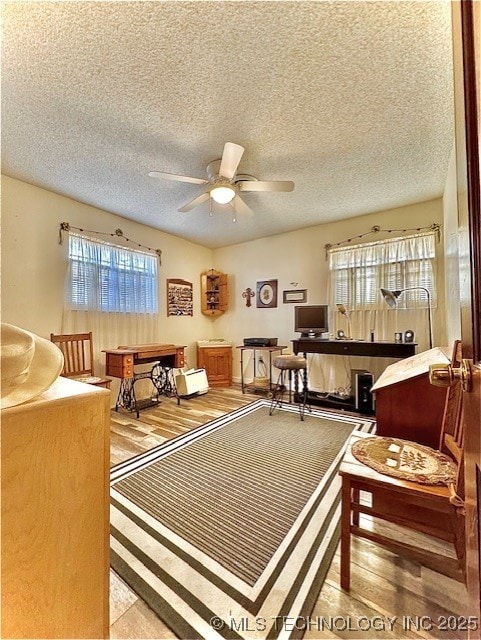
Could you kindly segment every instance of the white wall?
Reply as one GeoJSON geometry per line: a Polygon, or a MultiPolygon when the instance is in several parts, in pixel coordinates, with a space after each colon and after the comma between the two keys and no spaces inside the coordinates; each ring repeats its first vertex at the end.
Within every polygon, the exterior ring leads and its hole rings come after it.
{"type": "MultiPolygon", "coordinates": [[[[215,335],[230,339],[238,346],[244,337],[253,336],[277,337],[280,344],[291,346],[291,341],[294,337],[294,304],[282,304],[282,291],[296,288],[290,284],[298,281],[298,289],[308,289],[308,304],[328,303],[328,266],[325,254],[325,245],[336,243],[367,232],[376,224],[383,229],[413,229],[443,222],[443,207],[440,199],[382,212],[375,213],[338,222],[330,223],[219,249],[214,251],[214,267],[229,274],[230,299],[229,312],[215,321],[215,335]],[[270,309],[258,309],[253,298],[251,307],[247,308],[241,294],[248,286],[255,291],[257,282],[268,279],[278,279],[278,307],[270,309]]],[[[443,243],[437,244],[438,254],[438,306],[434,313],[434,332],[436,345],[445,345],[443,243]]],[[[392,235],[379,232],[356,242],[379,240],[392,235]]],[[[239,358],[235,357],[234,378],[240,378],[239,358]]],[[[379,359],[378,366],[385,367],[390,361],[379,359]]],[[[352,366],[366,367],[359,358],[352,366]]],[[[320,387],[323,381],[319,379],[317,383],[320,387]]]]}
{"type": "MultiPolygon", "coordinates": [[[[158,341],[187,345],[186,356],[190,366],[196,365],[196,340],[222,337],[240,346],[244,337],[253,336],[277,337],[280,344],[290,345],[294,335],[293,304],[282,304],[282,291],[296,288],[290,283],[297,282],[299,287],[308,291],[308,303],[328,303],[327,283],[328,271],[324,247],[367,232],[375,224],[384,229],[410,229],[443,222],[443,203],[441,199],[274,236],[213,251],[176,237],[8,177],[2,178],[2,321],[16,324],[46,337],[61,330],[64,280],[66,269],[66,244],[58,245],[59,223],[65,221],[80,228],[111,233],[120,226],[126,236],[144,245],[162,250],[162,265],[160,269],[160,305],[158,341]],[[215,320],[200,314],[200,273],[213,267],[229,274],[229,311],[215,320]],[[181,278],[193,283],[194,317],[166,317],[166,282],[167,278],[181,278]],[[256,281],[278,279],[278,307],[271,309],[257,309],[253,298],[251,307],[247,308],[242,293],[247,287],[256,288],[256,281]]],[[[443,243],[438,245],[438,307],[434,314],[435,345],[446,344],[444,308],[444,292],[443,243]]],[[[234,379],[240,379],[239,352],[234,350],[234,379]]],[[[383,232],[365,237],[365,242],[390,236],[383,232]]],[[[390,362],[383,360],[377,365],[385,367],[390,362]]],[[[354,366],[367,366],[356,359],[354,366]]],[[[118,345],[98,345],[100,349],[118,345]]]]}
{"type": "MultiPolygon", "coordinates": [[[[454,145],[450,160],[443,199],[444,237],[445,271],[445,299],[460,301],[459,267],[458,215],[457,198],[456,158],[454,145]]],[[[461,339],[461,317],[459,304],[446,305],[446,324],[447,344],[452,345],[456,339],[461,339]]]]}
{"type": "MultiPolygon", "coordinates": [[[[62,220],[82,229],[112,233],[120,227],[125,236],[143,245],[162,250],[162,264],[160,268],[160,307],[158,333],[158,342],[188,345],[186,356],[190,366],[196,366],[196,340],[212,337],[212,322],[200,313],[200,273],[212,267],[212,254],[211,250],[173,236],[6,176],[2,176],[2,272],[1,310],[2,321],[20,326],[46,338],[61,331],[64,282],[67,265],[67,241],[58,245],[59,227],[62,220]],[[180,278],[193,283],[194,317],[166,317],[166,282],[167,278],[180,278]]],[[[96,345],[96,350],[102,348],[114,348],[119,345],[96,345]]]]}

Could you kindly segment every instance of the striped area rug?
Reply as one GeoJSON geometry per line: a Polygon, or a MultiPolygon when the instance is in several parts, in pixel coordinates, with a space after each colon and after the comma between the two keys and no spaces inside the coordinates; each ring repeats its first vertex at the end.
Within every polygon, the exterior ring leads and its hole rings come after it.
{"type": "Polygon", "coordinates": [[[269,402],[261,399],[111,469],[111,563],[113,568],[182,640],[198,638],[287,638],[300,634],[291,632],[293,619],[310,614],[339,540],[340,500],[340,481],[337,471],[346,441],[354,430],[374,431],[374,420],[313,409],[301,423],[297,407],[278,408],[272,417],[268,415],[269,402]]]}

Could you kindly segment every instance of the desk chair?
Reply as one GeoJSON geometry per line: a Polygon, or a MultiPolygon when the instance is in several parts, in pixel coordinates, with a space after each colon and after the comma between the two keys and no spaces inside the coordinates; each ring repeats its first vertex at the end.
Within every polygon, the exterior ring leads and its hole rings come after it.
{"type": "MultiPolygon", "coordinates": [[[[352,436],[340,468],[342,480],[341,555],[341,588],[350,590],[350,554],[351,534],[379,544],[394,552],[408,557],[428,567],[462,582],[465,562],[463,459],[462,402],[461,384],[449,387],[445,405],[439,451],[448,455],[457,465],[457,480],[448,486],[423,484],[383,474],[360,461],[353,455],[352,446],[359,438],[373,437],[359,432],[352,436]],[[457,559],[446,556],[403,541],[398,529],[391,534],[389,527],[379,527],[379,520],[395,524],[454,544],[457,559]],[[370,506],[360,499],[360,492],[367,493],[371,500],[370,506]],[[360,524],[360,514],[371,516],[371,523],[363,518],[360,524]]],[[[458,367],[461,361],[461,343],[456,341],[451,365],[458,367]]],[[[384,438],[375,437],[379,442],[384,438]]]]}
{"type": "Polygon", "coordinates": [[[64,355],[64,367],[61,375],[68,378],[105,388],[110,389],[111,379],[95,376],[93,366],[93,349],[92,332],[87,333],[69,334],[58,335],[50,334],[51,341],[57,345],[64,355]]]}

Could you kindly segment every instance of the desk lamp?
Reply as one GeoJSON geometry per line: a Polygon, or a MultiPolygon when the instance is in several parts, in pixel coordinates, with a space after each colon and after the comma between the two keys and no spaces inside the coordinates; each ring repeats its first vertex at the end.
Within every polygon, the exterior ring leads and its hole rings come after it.
{"type": "Polygon", "coordinates": [[[400,295],[406,291],[415,290],[422,290],[426,293],[427,297],[428,305],[428,320],[429,342],[429,348],[431,349],[433,345],[432,325],[431,308],[431,297],[430,293],[428,289],[424,287],[410,287],[400,290],[390,290],[382,288],[380,290],[385,300],[389,307],[393,308],[397,308],[397,299],[400,295]]]}
{"type": "Polygon", "coordinates": [[[338,303],[336,305],[338,310],[341,314],[345,316],[348,324],[348,336],[346,336],[346,339],[352,339],[352,330],[351,323],[350,314],[347,310],[344,304],[338,303]]]}

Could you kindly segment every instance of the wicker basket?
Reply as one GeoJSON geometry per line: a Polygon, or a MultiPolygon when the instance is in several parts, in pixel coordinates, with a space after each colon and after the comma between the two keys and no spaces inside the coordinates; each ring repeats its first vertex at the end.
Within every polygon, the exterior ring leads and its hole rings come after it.
{"type": "Polygon", "coordinates": [[[257,387],[269,387],[270,383],[270,379],[268,377],[264,377],[256,376],[253,380],[253,384],[257,387]]]}

